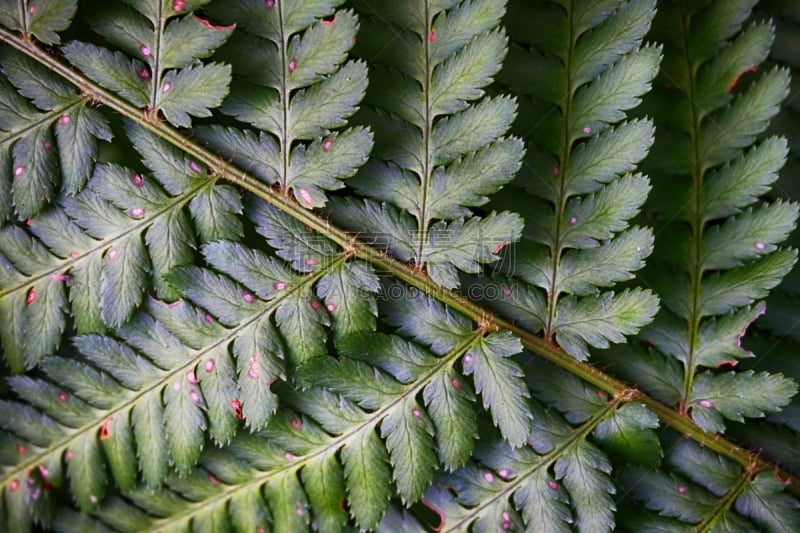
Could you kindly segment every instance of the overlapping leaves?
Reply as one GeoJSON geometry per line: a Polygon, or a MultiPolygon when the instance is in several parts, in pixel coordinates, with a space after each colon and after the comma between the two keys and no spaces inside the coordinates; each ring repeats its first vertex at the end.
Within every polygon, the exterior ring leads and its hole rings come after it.
{"type": "Polygon", "coordinates": [[[183,154],[136,126],[130,125],[127,132],[152,175],[111,163],[98,164],[86,188],[79,195],[62,197],[57,205],[35,218],[25,227],[9,225],[1,229],[0,251],[5,273],[0,285],[0,331],[6,363],[16,372],[33,367],[44,356],[52,353],[59,347],[68,316],[72,316],[77,333],[103,332],[106,327],[116,328],[126,322],[142,302],[147,288],[152,286],[157,297],[173,301],[178,295],[165,281],[166,274],[175,267],[194,263],[194,242],[238,238],[243,230],[238,214],[241,210],[240,194],[230,186],[209,181],[205,169],[183,154]]]}

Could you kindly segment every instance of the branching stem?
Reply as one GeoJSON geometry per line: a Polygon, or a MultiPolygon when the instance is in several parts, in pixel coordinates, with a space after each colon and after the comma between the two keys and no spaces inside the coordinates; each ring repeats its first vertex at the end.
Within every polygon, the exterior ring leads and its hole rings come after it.
{"type": "MultiPolygon", "coordinates": [[[[291,199],[276,192],[266,184],[248,174],[163,122],[152,123],[145,120],[140,109],[105,90],[23,38],[0,27],[0,40],[32,58],[78,87],[90,92],[93,100],[107,106],[212,168],[223,169],[225,179],[256,195],[345,248],[353,246],[357,257],[431,295],[479,324],[488,315],[485,309],[452,291],[442,288],[423,273],[358,240],[354,245],[352,235],[331,225],[328,221],[303,208],[291,199]]],[[[704,431],[687,416],[637,390],[631,399],[642,403],[667,425],[715,452],[751,469],[754,473],[775,469],[782,478],[791,479],[787,487],[793,494],[800,495],[800,482],[751,451],[743,449],[718,434],[704,431]]],[[[631,386],[587,364],[575,359],[562,350],[543,339],[499,317],[493,317],[490,322],[498,328],[506,330],[516,335],[527,349],[574,374],[614,397],[631,386]]]]}

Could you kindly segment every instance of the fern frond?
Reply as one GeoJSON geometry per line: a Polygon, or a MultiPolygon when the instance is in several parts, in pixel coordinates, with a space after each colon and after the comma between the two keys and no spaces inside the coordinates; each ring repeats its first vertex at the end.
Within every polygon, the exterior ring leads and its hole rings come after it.
{"type": "Polygon", "coordinates": [[[305,5],[287,3],[280,1],[269,3],[249,0],[231,5],[212,4],[208,10],[221,19],[241,26],[245,33],[239,31],[222,52],[232,62],[238,82],[223,107],[224,112],[259,129],[260,133],[234,128],[213,127],[200,130],[200,137],[221,154],[266,183],[275,184],[288,196],[290,190],[300,205],[309,209],[324,206],[327,200],[325,191],[343,188],[342,180],[351,176],[365,163],[372,144],[372,133],[364,127],[342,128],[357,109],[367,87],[367,67],[363,61],[346,61],[358,28],[358,18],[351,12],[334,10],[341,0],[332,0],[305,5]]]}
{"type": "MultiPolygon", "coordinates": [[[[428,313],[444,324],[451,323],[451,341],[437,345],[437,352],[395,335],[364,331],[344,336],[337,343],[339,358],[318,358],[300,365],[298,380],[306,388],[299,390],[286,383],[277,390],[284,407],[259,435],[238,435],[227,447],[209,452],[200,464],[212,475],[208,476],[198,469],[190,479],[170,477],[165,488],[155,493],[143,488],[125,494],[140,510],[125,511],[127,528],[169,529],[191,521],[193,528],[201,529],[225,522],[248,523],[254,528],[271,526],[277,530],[305,530],[310,523],[320,530],[339,529],[348,518],[340,502],[347,501],[351,515],[360,528],[374,528],[386,511],[394,486],[407,505],[417,501],[428,487],[439,464],[452,471],[465,463],[471,454],[477,429],[473,387],[467,374],[474,373],[488,407],[497,415],[504,400],[519,401],[498,390],[510,380],[511,390],[525,389],[517,366],[507,356],[522,349],[518,342],[503,332],[486,335],[430,298],[425,299],[428,313]],[[214,488],[221,483],[231,485],[226,489],[214,488]]],[[[501,431],[512,439],[526,439],[530,430],[530,412],[523,400],[496,419],[501,431]]],[[[94,514],[108,524],[119,528],[122,520],[114,510],[121,502],[110,498],[94,514]]],[[[411,314],[402,322],[415,323],[411,314]]],[[[395,320],[403,313],[394,309],[395,320]]]]}
{"type": "MultiPolygon", "coordinates": [[[[332,219],[352,231],[365,231],[369,235],[385,235],[391,242],[387,248],[403,261],[412,261],[418,270],[425,268],[433,280],[451,289],[459,285],[458,271],[476,273],[482,264],[498,261],[497,248],[517,240],[523,224],[517,215],[507,212],[489,214],[481,219],[471,208],[486,204],[489,196],[511,180],[519,166],[524,147],[519,139],[505,136],[515,115],[516,104],[506,96],[484,97],[486,88],[499,68],[508,44],[504,31],[498,28],[505,2],[489,0],[434,2],[423,0],[396,5],[392,2],[362,3],[361,12],[366,19],[358,42],[365,51],[375,47],[383,51],[374,58],[367,103],[374,107],[360,117],[376,131],[376,155],[349,183],[359,192],[381,203],[366,200],[364,204],[341,200],[333,205],[332,219]]],[[[366,60],[373,60],[369,53],[361,53],[366,60]]]]}
{"type": "Polygon", "coordinates": [[[77,5],[77,0],[55,0],[36,4],[23,0],[3,0],[0,12],[0,23],[10,29],[19,32],[27,41],[34,37],[45,44],[57,44],[61,42],[58,33],[68,28],[76,11],[77,5]]]}
{"type": "Polygon", "coordinates": [[[174,267],[193,263],[193,243],[222,239],[238,239],[242,234],[240,194],[230,186],[212,182],[198,164],[138,127],[130,125],[127,132],[153,176],[111,163],[98,164],[85,190],[73,197],[62,197],[58,205],[31,220],[27,230],[9,225],[1,229],[0,250],[8,274],[0,284],[0,334],[7,363],[16,373],[31,368],[44,356],[55,351],[60,344],[68,314],[72,315],[78,333],[103,332],[106,327],[116,328],[126,322],[142,302],[146,288],[152,283],[155,294],[162,299],[175,300],[178,295],[165,281],[166,274],[174,267]]]}
{"type": "Polygon", "coordinates": [[[100,112],[90,107],[71,85],[29,58],[9,50],[4,50],[0,62],[4,77],[0,82],[0,131],[0,157],[4,170],[0,179],[0,225],[11,215],[12,207],[20,220],[29,219],[37,214],[60,193],[73,195],[82,189],[92,170],[98,149],[97,140],[111,141],[112,134],[107,121],[100,112]]]}
{"type": "Polygon", "coordinates": [[[690,441],[679,441],[671,448],[667,459],[672,472],[654,471],[639,467],[627,467],[619,477],[624,483],[637,486],[634,496],[643,502],[646,507],[659,513],[659,517],[637,511],[625,516],[624,522],[627,527],[643,527],[649,530],[658,528],[681,529],[746,531],[757,529],[768,531],[792,531],[800,525],[800,506],[795,499],[783,493],[786,485],[771,472],[764,472],[752,478],[735,465],[690,441]]]}
{"type": "MultiPolygon", "coordinates": [[[[234,27],[215,26],[194,14],[184,14],[189,9],[186,2],[158,1],[130,2],[128,7],[116,4],[92,11],[89,20],[92,28],[123,51],[114,51],[89,43],[73,41],[61,48],[66,58],[93,80],[121,95],[132,104],[143,109],[152,120],[156,120],[161,113],[173,126],[191,127],[191,117],[211,117],[210,109],[218,107],[227,94],[231,78],[231,66],[213,63],[204,63],[199,59],[207,57],[228,38],[234,27]]],[[[191,8],[200,8],[207,0],[191,2],[191,8]]]]}
{"type": "Polygon", "coordinates": [[[658,47],[641,44],[654,13],[655,1],[599,4],[512,4],[511,14],[549,20],[551,39],[528,33],[511,34],[516,43],[532,45],[529,50],[515,43],[500,79],[530,98],[524,101],[531,112],[541,112],[534,118],[523,111],[517,126],[533,144],[519,182],[531,196],[515,186],[498,197],[497,204],[521,209],[529,197],[535,205],[524,242],[508,252],[503,271],[525,282],[496,280],[509,288],[493,305],[559,344],[567,352],[578,359],[587,359],[589,347],[604,348],[624,340],[653,318],[659,300],[647,290],[600,292],[600,288],[631,279],[652,250],[653,240],[651,230],[629,226],[629,220],[637,214],[650,188],[648,178],[632,172],[647,153],[653,138],[653,125],[647,120],[624,121],[627,111],[637,105],[642,94],[648,91],[661,57],[658,47]],[[523,72],[542,72],[551,82],[528,80],[523,72]]]}
{"type": "MultiPolygon", "coordinates": [[[[662,353],[678,359],[683,367],[681,382],[671,384],[680,390],[679,409],[709,431],[724,431],[723,418],[741,420],[742,416],[757,417],[785,406],[796,391],[796,385],[781,375],[747,372],[720,374],[713,369],[754,355],[740,346],[749,324],[765,311],[760,302],[795,264],[797,252],[778,247],[797,223],[798,205],[789,201],[758,204],[756,199],[770,189],[787,154],[786,141],[775,136],[756,143],[755,136],[763,132],[788,91],[789,74],[777,67],[763,74],[749,74],[767,57],[774,29],[770,23],[755,23],[741,30],[754,2],[712,2],[700,9],[680,1],[659,17],[659,30],[671,32],[681,42],[668,41],[664,70],[672,78],[667,89],[658,88],[651,102],[658,126],[682,138],[680,144],[657,145],[652,158],[654,168],[665,168],[665,158],[679,159],[679,177],[658,173],[660,187],[683,188],[679,197],[684,203],[665,215],[679,220],[664,219],[656,241],[658,273],[645,270],[641,277],[659,289],[665,306],[655,323],[642,332],[662,353]],[[708,22],[711,16],[718,31],[717,44],[695,36],[694,25],[708,22]],[[667,268],[685,272],[686,289],[677,291],[665,284],[667,268]],[[752,77],[746,88],[739,87],[743,75],[752,77]],[[674,105],[681,105],[681,112],[675,113],[674,105]]],[[[660,206],[654,204],[649,212],[663,218],[660,206]]],[[[656,198],[664,193],[657,187],[656,198]]]]}

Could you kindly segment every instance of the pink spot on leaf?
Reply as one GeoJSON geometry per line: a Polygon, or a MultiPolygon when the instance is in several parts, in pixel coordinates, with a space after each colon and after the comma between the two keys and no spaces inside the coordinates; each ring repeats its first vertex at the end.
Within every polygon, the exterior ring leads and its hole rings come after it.
{"type": "Polygon", "coordinates": [[[213,474],[209,474],[208,477],[209,482],[213,485],[219,485],[220,482],[213,474]]]}
{"type": "Polygon", "coordinates": [[[59,119],[59,123],[62,125],[66,125],[70,123],[71,119],[68,115],[62,115],[59,119]]]}
{"type": "Polygon", "coordinates": [[[141,187],[144,185],[144,181],[140,174],[135,173],[130,175],[130,180],[133,185],[137,187],[141,187]]]}
{"type": "Polygon", "coordinates": [[[492,483],[494,482],[494,476],[490,471],[489,473],[488,471],[483,473],[483,477],[487,483],[492,483]]]}
{"type": "Polygon", "coordinates": [[[20,484],[18,480],[17,479],[13,479],[10,484],[9,487],[10,492],[14,492],[19,489],[20,484]]]}
{"type": "Polygon", "coordinates": [[[337,306],[333,303],[329,303],[328,305],[327,303],[326,309],[331,313],[333,313],[337,308],[337,306]]]}
{"type": "Polygon", "coordinates": [[[17,166],[14,170],[14,176],[17,177],[21,176],[22,175],[24,171],[24,167],[22,166],[17,166]]]}
{"type": "Polygon", "coordinates": [[[500,288],[502,293],[505,297],[509,297],[511,296],[511,292],[509,288],[505,285],[503,283],[500,288]]]}
{"type": "Polygon", "coordinates": [[[698,404],[703,407],[708,409],[712,409],[716,406],[715,405],[712,401],[706,399],[698,400],[698,404]]]}
{"type": "Polygon", "coordinates": [[[112,260],[117,256],[118,252],[116,249],[112,249],[108,251],[106,255],[107,260],[111,261],[112,260]]]}
{"type": "Polygon", "coordinates": [[[189,383],[193,384],[197,384],[198,380],[194,371],[195,370],[188,370],[186,374],[186,378],[189,383]]]}
{"type": "Polygon", "coordinates": [[[65,392],[61,391],[58,396],[60,401],[65,402],[66,402],[68,398],[65,392]]]}
{"type": "Polygon", "coordinates": [[[288,462],[292,462],[296,460],[296,456],[291,453],[287,451],[287,452],[284,453],[284,457],[288,462]]]}
{"type": "Polygon", "coordinates": [[[210,314],[206,313],[204,317],[204,320],[208,323],[213,323],[213,318],[210,314]]]}
{"type": "Polygon", "coordinates": [[[335,14],[330,17],[323,18],[322,22],[323,26],[330,26],[334,23],[336,18],[335,14]]]}
{"type": "Polygon", "coordinates": [[[577,217],[574,216],[570,218],[568,222],[569,222],[570,225],[574,225],[577,224],[577,217]]]}
{"type": "Polygon", "coordinates": [[[200,166],[194,161],[189,161],[188,165],[191,170],[195,173],[199,174],[202,170],[200,166]]]}
{"type": "Polygon", "coordinates": [[[200,403],[201,398],[197,391],[193,390],[191,390],[189,394],[192,401],[196,403],[200,403]]]}
{"type": "Polygon", "coordinates": [[[274,8],[275,2],[274,0],[265,0],[265,7],[270,10],[274,8]]]}
{"type": "Polygon", "coordinates": [[[508,511],[503,511],[501,514],[503,521],[507,522],[511,520],[510,513],[509,515],[508,511]]]}
{"type": "Polygon", "coordinates": [[[303,201],[308,205],[313,205],[313,200],[310,194],[306,189],[300,188],[298,192],[303,201]]]}
{"type": "Polygon", "coordinates": [[[421,418],[422,414],[420,410],[415,408],[411,411],[413,417],[417,418],[421,418]]]}
{"type": "Polygon", "coordinates": [[[288,285],[284,282],[276,282],[273,286],[275,290],[276,290],[280,291],[285,289],[287,286],[288,285]]]}
{"type": "Polygon", "coordinates": [[[34,15],[36,11],[36,7],[34,5],[30,5],[28,10],[30,15],[32,16],[34,15]]]}
{"type": "Polygon", "coordinates": [[[72,251],[71,253],[70,251],[69,257],[74,259],[75,258],[79,257],[79,253],[76,251],[72,251]]]}
{"type": "Polygon", "coordinates": [[[333,144],[333,139],[331,138],[327,138],[322,144],[322,150],[326,152],[327,152],[331,149],[333,144]]]}
{"type": "Polygon", "coordinates": [[[37,297],[37,293],[35,289],[31,288],[28,292],[26,298],[26,304],[29,305],[33,304],[36,301],[37,297]]]}
{"type": "Polygon", "coordinates": [[[72,450],[67,450],[65,454],[66,461],[67,460],[71,460],[74,456],[74,452],[70,451],[72,450]]]}
{"type": "Polygon", "coordinates": [[[172,10],[176,12],[182,11],[186,8],[186,4],[185,0],[173,0],[172,6],[172,10]]]}
{"type": "Polygon", "coordinates": [[[311,300],[310,303],[311,307],[315,310],[321,310],[321,303],[316,300],[311,300]]]}
{"type": "Polygon", "coordinates": [[[150,57],[152,56],[152,52],[148,46],[144,44],[142,44],[139,49],[142,54],[146,57],[150,57]]]}
{"type": "Polygon", "coordinates": [[[129,212],[130,216],[133,218],[139,218],[143,216],[145,211],[144,208],[138,207],[136,208],[132,208],[129,212]]]}
{"type": "Polygon", "coordinates": [[[260,372],[260,368],[258,362],[258,357],[256,353],[253,353],[251,357],[248,372],[248,376],[252,379],[258,379],[260,372]]]}
{"type": "Polygon", "coordinates": [[[162,91],[164,93],[166,93],[170,91],[171,87],[171,83],[170,82],[166,82],[163,84],[162,91]]]}
{"type": "Polygon", "coordinates": [[[498,470],[498,474],[501,478],[506,479],[510,478],[511,477],[513,473],[511,469],[505,468],[501,468],[503,469],[498,470]]]}
{"type": "Polygon", "coordinates": [[[288,66],[288,72],[290,73],[294,72],[297,66],[297,60],[294,58],[292,58],[289,63],[288,66]]]}
{"type": "Polygon", "coordinates": [[[48,140],[44,140],[43,145],[43,147],[46,149],[44,150],[48,150],[52,149],[52,143],[48,140]]]}
{"type": "Polygon", "coordinates": [[[461,389],[461,385],[459,381],[455,378],[452,378],[451,381],[451,385],[452,385],[454,389],[459,390],[461,389]]]}
{"type": "Polygon", "coordinates": [[[686,488],[680,485],[678,485],[676,490],[680,495],[684,495],[686,492],[686,488]]]}
{"type": "Polygon", "coordinates": [[[249,292],[246,291],[242,293],[242,295],[243,299],[248,303],[252,303],[256,300],[253,294],[249,292]]]}
{"type": "Polygon", "coordinates": [[[71,279],[71,275],[65,274],[54,274],[50,276],[53,281],[58,281],[60,282],[67,281],[71,279]]]}
{"type": "Polygon", "coordinates": [[[147,81],[151,79],[151,74],[149,69],[147,66],[143,66],[137,70],[137,74],[140,79],[146,81],[147,81]]]}
{"type": "Polygon", "coordinates": [[[468,353],[464,356],[463,361],[464,363],[468,364],[472,361],[473,357],[474,356],[470,353],[468,353]]]}
{"type": "Polygon", "coordinates": [[[215,360],[213,359],[209,359],[205,362],[204,366],[205,372],[209,373],[213,372],[215,367],[215,360]]]}
{"type": "Polygon", "coordinates": [[[298,419],[294,418],[291,420],[291,424],[294,430],[298,430],[299,431],[301,427],[301,425],[298,419]]]}
{"type": "Polygon", "coordinates": [[[436,39],[436,31],[433,29],[429,31],[428,40],[430,43],[434,43],[436,39]]]}
{"type": "Polygon", "coordinates": [[[502,521],[501,528],[505,531],[510,531],[513,526],[512,522],[508,521],[504,521],[503,523],[502,521]]]}
{"type": "Polygon", "coordinates": [[[509,243],[505,242],[500,242],[502,243],[498,244],[493,253],[496,254],[500,253],[500,251],[509,243]]]}
{"type": "Polygon", "coordinates": [[[584,127],[582,130],[583,133],[586,134],[591,134],[592,132],[592,128],[588,127],[584,127]]]}
{"type": "Polygon", "coordinates": [[[727,365],[732,367],[736,367],[738,365],[738,361],[734,360],[723,360],[716,364],[717,368],[720,368],[727,365]]]}
{"type": "Polygon", "coordinates": [[[548,487],[552,490],[558,490],[558,485],[555,481],[549,480],[547,482],[548,487]]]}
{"type": "Polygon", "coordinates": [[[49,477],[49,470],[41,464],[37,466],[37,468],[40,474],[43,478],[45,478],[49,477]]]}
{"type": "Polygon", "coordinates": [[[764,250],[766,247],[765,243],[761,242],[756,242],[755,245],[754,245],[757,250],[764,250]]]}

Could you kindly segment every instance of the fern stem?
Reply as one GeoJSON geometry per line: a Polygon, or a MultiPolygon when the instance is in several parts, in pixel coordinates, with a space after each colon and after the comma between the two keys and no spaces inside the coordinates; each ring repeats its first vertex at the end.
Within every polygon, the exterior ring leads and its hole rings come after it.
{"type": "Polygon", "coordinates": [[[688,352],[685,364],[679,412],[688,416],[692,395],[695,371],[696,341],[700,324],[699,314],[702,268],[700,263],[703,249],[703,232],[702,201],[701,194],[704,170],[701,165],[699,147],[700,119],[695,101],[696,87],[696,73],[689,54],[689,16],[685,13],[683,3],[678,6],[681,25],[683,45],[683,54],[687,75],[687,93],[685,97],[690,101],[691,128],[689,132],[692,160],[691,176],[694,195],[690,202],[691,208],[690,221],[692,240],[692,247],[689,268],[689,277],[690,305],[687,336],[688,352]]]}
{"type": "Polygon", "coordinates": [[[85,98],[104,105],[139,124],[151,132],[207,165],[212,171],[212,179],[225,179],[255,194],[345,248],[353,255],[363,259],[432,296],[479,324],[488,324],[493,328],[507,330],[519,337],[526,348],[614,396],[625,394],[633,401],[641,402],[661,419],[663,423],[682,433],[717,453],[729,458],[743,466],[750,467],[753,473],[774,469],[784,478],[791,479],[788,488],[793,494],[800,495],[800,482],[773,464],[763,459],[756,453],[743,449],[717,434],[704,431],[685,415],[606,374],[587,363],[578,361],[544,339],[516,326],[465,298],[436,284],[425,274],[355,239],[349,234],[333,226],[326,220],[301,207],[297,203],[183,135],[179,131],[164,123],[148,120],[141,110],[100,87],[26,40],[0,27],[0,40],[36,60],[78,87],[85,98]]]}
{"type": "Polygon", "coordinates": [[[555,228],[553,245],[550,250],[551,256],[551,285],[548,294],[547,322],[544,326],[545,338],[550,342],[554,333],[552,329],[555,321],[559,294],[557,292],[562,251],[562,238],[563,220],[567,205],[567,181],[566,177],[568,172],[571,152],[571,144],[569,136],[569,117],[573,102],[574,92],[572,86],[571,69],[576,38],[573,25],[573,5],[563,6],[567,12],[567,56],[564,62],[565,82],[567,92],[562,110],[563,122],[560,159],[558,163],[559,171],[557,176],[559,193],[558,203],[554,215],[555,228]]]}
{"type": "Polygon", "coordinates": [[[742,494],[749,484],[750,479],[749,474],[745,468],[745,471],[734,486],[729,489],[721,498],[717,500],[712,513],[705,518],[691,530],[694,532],[699,533],[710,532],[723,516],[724,513],[729,510],[739,496],[742,494]]]}
{"type": "Polygon", "coordinates": [[[282,0],[276,2],[279,24],[279,29],[281,44],[280,51],[282,75],[280,81],[280,87],[281,111],[282,115],[281,119],[282,129],[279,139],[281,155],[282,155],[281,162],[280,190],[288,196],[287,179],[289,173],[290,153],[291,143],[288,137],[289,96],[287,88],[288,68],[288,64],[290,60],[287,59],[288,49],[288,40],[284,30],[283,4],[282,0]]]}
{"type": "MultiPolygon", "coordinates": [[[[428,237],[428,196],[432,171],[430,138],[433,130],[433,119],[431,115],[431,107],[430,96],[432,81],[432,73],[430,57],[430,38],[423,38],[425,59],[425,83],[423,88],[424,98],[425,128],[423,132],[423,164],[421,180],[421,189],[420,216],[418,220],[418,232],[416,236],[418,240],[415,262],[418,269],[422,269],[424,265],[424,245],[428,237]]],[[[432,23],[430,13],[430,2],[426,0],[424,13],[426,24],[424,35],[430,35],[432,23]]]]}
{"type": "Polygon", "coordinates": [[[161,69],[162,43],[162,38],[164,30],[164,23],[165,19],[163,11],[164,6],[163,2],[158,4],[158,23],[159,27],[155,29],[156,40],[153,52],[154,55],[151,90],[150,105],[149,109],[153,117],[157,117],[158,109],[157,103],[158,95],[158,91],[161,85],[162,67],[161,69]]]}

